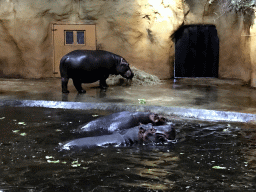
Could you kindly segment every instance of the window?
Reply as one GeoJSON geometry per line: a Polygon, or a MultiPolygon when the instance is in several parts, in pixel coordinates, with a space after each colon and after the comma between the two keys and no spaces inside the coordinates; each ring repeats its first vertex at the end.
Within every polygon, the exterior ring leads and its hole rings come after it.
{"type": "Polygon", "coordinates": [[[77,44],[85,44],[84,39],[85,33],[84,35],[85,31],[77,31],[77,44]]]}
{"type": "Polygon", "coordinates": [[[73,44],[74,43],[73,38],[74,40],[73,35],[73,31],[65,31],[65,44],[73,44]]]}
{"type": "Polygon", "coordinates": [[[73,30],[75,31],[65,31],[65,45],[85,45],[85,31],[80,31],[82,30],[77,31],[73,30]]]}

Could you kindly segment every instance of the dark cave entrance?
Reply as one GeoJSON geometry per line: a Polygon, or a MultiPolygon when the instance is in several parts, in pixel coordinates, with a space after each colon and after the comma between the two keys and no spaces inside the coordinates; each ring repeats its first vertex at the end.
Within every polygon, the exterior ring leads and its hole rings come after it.
{"type": "Polygon", "coordinates": [[[216,27],[213,25],[186,25],[181,27],[176,31],[174,35],[175,43],[175,51],[174,74],[174,78],[193,77],[218,77],[219,52],[219,39],[217,33],[216,27]]]}

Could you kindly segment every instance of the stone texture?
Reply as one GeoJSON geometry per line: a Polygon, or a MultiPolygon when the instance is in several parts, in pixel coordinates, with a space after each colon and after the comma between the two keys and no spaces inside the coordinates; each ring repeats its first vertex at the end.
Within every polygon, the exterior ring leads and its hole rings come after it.
{"type": "Polygon", "coordinates": [[[163,78],[169,78],[171,62],[170,59],[170,48],[172,44],[170,37],[175,30],[182,24],[184,16],[181,0],[175,2],[169,1],[164,1],[164,5],[159,3],[154,7],[150,4],[155,4],[155,1],[148,2],[147,0],[116,0],[106,1],[102,0],[88,1],[75,1],[69,0],[55,1],[37,0],[39,1],[27,0],[2,0],[0,14],[0,31],[2,35],[0,38],[1,47],[0,56],[0,70],[1,76],[6,76],[32,78],[49,77],[53,76],[52,72],[53,62],[52,54],[53,50],[51,35],[51,24],[59,22],[70,24],[79,23],[96,24],[98,49],[102,49],[110,51],[125,57],[132,65],[163,78]],[[170,15],[162,15],[158,9],[169,12],[170,15]]]}
{"type": "Polygon", "coordinates": [[[251,78],[250,38],[242,35],[248,35],[250,26],[244,17],[236,13],[227,13],[223,14],[223,10],[215,4],[210,4],[205,0],[165,0],[161,1],[155,0],[50,0],[0,0],[1,9],[0,10],[0,77],[15,77],[32,78],[53,77],[53,54],[52,33],[51,29],[52,23],[77,24],[96,24],[96,28],[97,48],[107,50],[123,56],[133,66],[164,79],[173,77],[174,49],[174,44],[170,36],[183,24],[214,24],[217,28],[220,41],[220,53],[219,78],[232,78],[239,79],[249,82],[251,78]]]}
{"type": "Polygon", "coordinates": [[[251,50],[251,54],[250,55],[252,68],[251,79],[251,85],[252,87],[256,87],[256,53],[255,55],[256,51],[256,24],[255,26],[256,22],[256,18],[254,21],[254,25],[250,28],[250,38],[251,42],[250,46],[251,50]]]}

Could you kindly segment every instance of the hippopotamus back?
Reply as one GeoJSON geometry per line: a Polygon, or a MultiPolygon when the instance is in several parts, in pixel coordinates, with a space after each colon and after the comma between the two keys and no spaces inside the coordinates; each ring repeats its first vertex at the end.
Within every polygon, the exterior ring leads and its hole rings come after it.
{"type": "Polygon", "coordinates": [[[100,134],[108,133],[112,133],[115,131],[119,131],[137,126],[141,124],[146,124],[150,123],[155,124],[164,124],[166,120],[162,117],[150,112],[134,112],[124,111],[122,112],[114,113],[110,115],[98,118],[98,119],[91,121],[88,123],[75,130],[75,132],[81,133],[86,132],[94,132],[100,134]]]}
{"type": "MultiPolygon", "coordinates": [[[[145,125],[141,125],[128,129],[117,132],[110,135],[106,135],[91,137],[86,137],[69,141],[61,145],[61,150],[80,149],[85,148],[89,148],[98,146],[113,145],[124,145],[128,146],[136,144],[147,143],[153,143],[164,142],[169,141],[170,137],[169,133],[175,134],[175,130],[169,126],[161,127],[159,131],[157,130],[159,126],[152,126],[152,124],[149,124],[145,125]]],[[[173,138],[173,134],[172,137],[170,138],[173,138]]]]}
{"type": "Polygon", "coordinates": [[[78,149],[83,148],[87,148],[99,146],[110,145],[131,145],[135,143],[138,143],[143,140],[145,131],[145,129],[143,128],[147,128],[146,124],[141,126],[137,126],[126,130],[124,130],[119,133],[114,133],[110,135],[106,135],[90,137],[86,137],[72,140],[72,141],[67,142],[61,146],[61,149],[68,150],[78,148],[78,149]]]}

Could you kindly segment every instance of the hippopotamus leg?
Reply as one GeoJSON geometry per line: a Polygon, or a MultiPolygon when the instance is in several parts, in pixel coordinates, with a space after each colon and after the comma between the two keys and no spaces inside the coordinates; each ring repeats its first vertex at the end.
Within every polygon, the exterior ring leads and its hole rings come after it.
{"type": "Polygon", "coordinates": [[[106,82],[106,79],[110,76],[108,75],[104,75],[100,80],[100,88],[102,89],[106,89],[108,86],[106,82]]]}
{"type": "Polygon", "coordinates": [[[62,86],[62,92],[65,93],[69,93],[69,90],[68,92],[67,87],[69,79],[70,78],[64,77],[61,78],[62,86]]]}
{"type": "Polygon", "coordinates": [[[73,78],[73,83],[79,94],[80,93],[86,93],[86,91],[82,89],[82,85],[81,87],[82,84],[80,80],[78,79],[73,78]]]}

